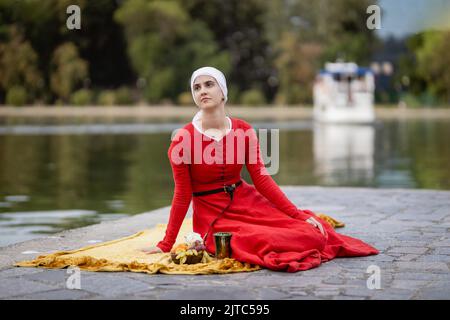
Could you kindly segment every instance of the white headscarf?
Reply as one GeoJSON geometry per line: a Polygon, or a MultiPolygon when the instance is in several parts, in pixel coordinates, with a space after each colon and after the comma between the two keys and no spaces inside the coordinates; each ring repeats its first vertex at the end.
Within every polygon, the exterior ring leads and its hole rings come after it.
{"type": "Polygon", "coordinates": [[[213,67],[203,67],[194,71],[191,77],[191,90],[193,98],[196,104],[198,105],[197,101],[195,99],[194,91],[194,87],[193,87],[195,79],[199,76],[205,75],[213,77],[217,82],[224,96],[224,100],[226,103],[227,99],[227,88],[226,79],[223,73],[219,70],[213,67]]]}

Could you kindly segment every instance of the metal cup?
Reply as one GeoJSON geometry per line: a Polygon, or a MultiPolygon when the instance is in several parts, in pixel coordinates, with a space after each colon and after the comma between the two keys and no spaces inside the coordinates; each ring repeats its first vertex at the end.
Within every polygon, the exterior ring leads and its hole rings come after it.
{"type": "Polygon", "coordinates": [[[215,255],[216,259],[220,259],[229,258],[231,257],[231,244],[230,246],[231,238],[232,234],[228,232],[216,232],[218,233],[214,233],[215,245],[215,255]]]}

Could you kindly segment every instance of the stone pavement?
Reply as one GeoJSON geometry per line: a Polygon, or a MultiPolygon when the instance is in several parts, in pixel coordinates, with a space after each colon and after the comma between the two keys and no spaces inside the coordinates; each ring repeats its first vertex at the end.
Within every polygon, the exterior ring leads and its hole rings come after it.
{"type": "Polygon", "coordinates": [[[362,239],[380,249],[380,255],[358,258],[339,258],[307,271],[294,273],[275,272],[265,269],[255,272],[224,275],[153,275],[125,272],[81,272],[81,289],[68,289],[66,283],[71,274],[66,269],[54,270],[12,267],[13,262],[31,259],[42,253],[68,249],[74,249],[90,244],[92,240],[106,241],[129,235],[157,224],[167,222],[169,207],[126,218],[68,231],[48,237],[0,248],[0,299],[223,299],[227,300],[240,299],[389,299],[450,299],[450,192],[427,190],[343,188],[282,186],[286,194],[298,207],[328,214],[346,223],[346,227],[336,231],[362,239]],[[376,277],[380,275],[378,284],[376,277]]]}

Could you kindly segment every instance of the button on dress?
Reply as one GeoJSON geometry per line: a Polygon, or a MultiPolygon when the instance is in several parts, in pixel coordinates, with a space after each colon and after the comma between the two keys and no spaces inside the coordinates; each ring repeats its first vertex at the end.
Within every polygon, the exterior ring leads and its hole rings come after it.
{"type": "Polygon", "coordinates": [[[175,185],[169,219],[164,239],[156,245],[165,252],[169,252],[174,244],[191,202],[193,200],[193,231],[203,236],[209,229],[205,244],[208,252],[215,255],[214,232],[232,232],[231,243],[232,258],[242,262],[259,265],[272,270],[295,272],[310,269],[337,257],[354,257],[378,254],[378,250],[370,245],[358,239],[338,233],[326,222],[315,215],[312,211],[298,208],[290,201],[268,173],[261,158],[259,142],[255,131],[249,123],[241,119],[228,117],[230,128],[221,139],[213,139],[201,131],[196,123],[202,111],[199,111],[193,121],[179,130],[172,140],[168,152],[175,185]],[[235,189],[233,199],[229,207],[210,229],[209,225],[230,202],[230,196],[224,192],[201,196],[193,197],[191,193],[214,189],[235,183],[242,179],[242,184],[235,189]],[[313,217],[322,224],[326,232],[325,236],[317,228],[304,220],[313,217]],[[245,164],[253,183],[252,185],[241,177],[241,170],[245,164]],[[242,134],[237,137],[236,132],[242,134]]]}

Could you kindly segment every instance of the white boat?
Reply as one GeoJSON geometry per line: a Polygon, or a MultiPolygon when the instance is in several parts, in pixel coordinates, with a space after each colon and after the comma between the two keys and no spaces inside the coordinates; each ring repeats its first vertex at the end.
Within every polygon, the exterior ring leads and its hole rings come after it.
{"type": "Polygon", "coordinates": [[[326,63],[325,68],[316,77],[313,88],[314,108],[314,120],[321,122],[344,123],[371,123],[375,121],[374,100],[375,81],[372,71],[368,68],[363,68],[354,63],[347,63],[338,62],[334,63],[326,63]]]}

